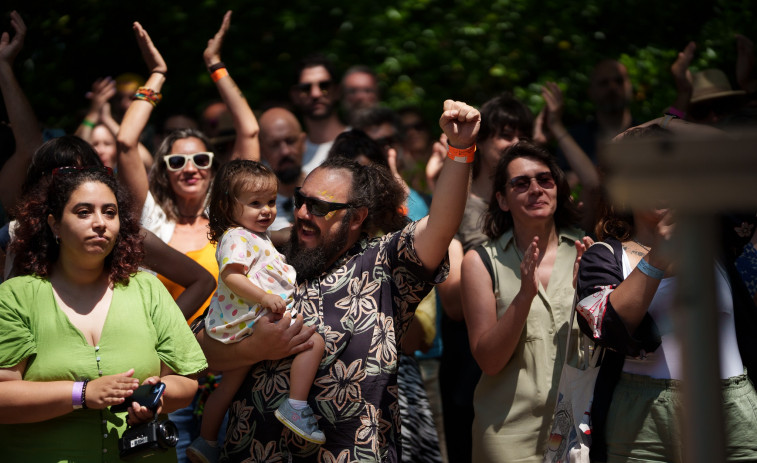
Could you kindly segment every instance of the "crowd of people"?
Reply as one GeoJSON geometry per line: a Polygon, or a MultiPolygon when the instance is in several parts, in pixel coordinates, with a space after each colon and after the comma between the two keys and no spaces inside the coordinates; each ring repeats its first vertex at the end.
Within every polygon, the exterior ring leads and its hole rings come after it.
{"type": "MultiPolygon", "coordinates": [[[[607,193],[599,145],[637,140],[682,140],[694,133],[717,135],[755,127],[757,82],[752,41],[738,35],[737,90],[721,70],[689,71],[697,46],[690,42],[671,65],[671,81],[679,93],[660,118],[640,124],[630,111],[632,84],[625,66],[611,58],[595,64],[588,91],[596,111],[583,124],[567,128],[563,121],[564,93],[554,81],[542,86],[543,108],[537,115],[506,90],[483,102],[440,101],[439,139],[417,107],[394,110],[382,105],[378,77],[368,65],[350,65],[341,79],[333,62],[320,55],[303,58],[289,87],[290,101],[254,111],[220,56],[233,16],[228,11],[201,55],[220,97],[197,116],[175,113],[157,129],[150,118],[174,76],[148,33],[138,22],[132,28],[148,74],[96,79],[76,133],[46,140],[13,69],[28,29],[16,11],[0,40],[0,87],[15,142],[0,171],[0,204],[10,220],[0,232],[4,280],[0,287],[0,448],[7,461],[115,461],[140,439],[126,442],[124,435],[170,418],[177,431],[175,440],[145,450],[148,461],[235,462],[542,462],[548,444],[573,311],[579,320],[572,335],[606,348],[592,403],[592,461],[685,461],[681,424],[683,356],[672,313],[677,261],[666,250],[675,239],[676,210],[664,197],[649,209],[614,204],[607,193]],[[155,407],[133,400],[140,385],[163,388],[155,407]]],[[[757,326],[757,217],[753,211],[723,211],[721,251],[714,268],[723,423],[727,461],[757,461],[757,343],[746,340],[757,326]]]]}

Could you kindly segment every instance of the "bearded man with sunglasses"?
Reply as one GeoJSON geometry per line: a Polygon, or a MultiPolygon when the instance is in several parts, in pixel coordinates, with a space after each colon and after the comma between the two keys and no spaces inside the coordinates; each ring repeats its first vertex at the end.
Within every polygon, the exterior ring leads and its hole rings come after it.
{"type": "Polygon", "coordinates": [[[339,120],[337,107],[340,97],[338,82],[336,72],[331,62],[321,55],[313,55],[303,60],[297,71],[297,82],[290,90],[290,97],[294,105],[299,111],[303,119],[307,133],[306,150],[303,159],[303,171],[307,174],[322,163],[326,158],[335,138],[348,128],[339,120]]]}
{"type": "Polygon", "coordinates": [[[448,273],[446,250],[460,223],[465,206],[470,171],[480,119],[478,111],[464,103],[447,100],[439,123],[450,140],[451,149],[439,179],[439,185],[428,216],[411,223],[398,211],[405,193],[389,172],[380,167],[360,165],[347,159],[331,159],[312,172],[295,194],[295,222],[287,257],[299,274],[295,305],[308,327],[299,319],[291,326],[287,315],[277,323],[262,321],[251,336],[235,344],[224,345],[199,333],[198,337],[213,368],[225,369],[253,364],[230,409],[231,415],[224,452],[229,461],[400,461],[398,400],[397,395],[397,354],[418,302],[448,273]],[[311,347],[306,340],[316,329],[326,340],[326,350],[308,399],[327,438],[322,446],[312,445],[285,429],[274,416],[276,407],[286,396],[291,355],[311,347]],[[390,233],[371,239],[380,230],[390,233]]]}

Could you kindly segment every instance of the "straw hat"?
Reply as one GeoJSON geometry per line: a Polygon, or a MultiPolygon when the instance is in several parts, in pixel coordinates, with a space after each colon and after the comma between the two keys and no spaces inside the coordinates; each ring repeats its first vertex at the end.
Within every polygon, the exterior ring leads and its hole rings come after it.
{"type": "Polygon", "coordinates": [[[708,69],[692,74],[692,96],[690,102],[692,104],[705,101],[711,99],[745,95],[746,92],[742,90],[733,90],[725,73],[717,69],[708,69]]]}

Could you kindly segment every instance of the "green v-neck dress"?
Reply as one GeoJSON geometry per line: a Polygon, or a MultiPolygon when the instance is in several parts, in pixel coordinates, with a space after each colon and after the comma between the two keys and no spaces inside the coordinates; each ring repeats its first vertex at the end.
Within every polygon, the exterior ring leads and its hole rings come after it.
{"type": "MultiPolygon", "coordinates": [[[[161,282],[145,271],[131,277],[128,285],[116,285],[98,346],[92,346],[58,306],[49,280],[32,276],[15,277],[0,285],[0,368],[10,368],[28,358],[23,380],[36,382],[65,380],[75,381],[122,373],[134,367],[134,376],[140,380],[160,374],[161,361],[181,376],[196,373],[207,367],[203,353],[175,303],[161,282]]],[[[115,414],[105,410],[79,409],[62,416],[39,423],[0,425],[0,452],[4,461],[55,462],[118,462],[118,438],[125,429],[125,413],[115,414]]],[[[151,461],[176,461],[175,451],[170,451],[151,461]]]]}

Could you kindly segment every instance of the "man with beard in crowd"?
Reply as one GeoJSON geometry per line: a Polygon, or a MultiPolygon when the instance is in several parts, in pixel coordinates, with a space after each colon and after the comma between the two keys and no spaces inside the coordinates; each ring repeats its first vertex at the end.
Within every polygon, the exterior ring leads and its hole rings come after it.
{"type": "Polygon", "coordinates": [[[386,169],[339,158],[329,159],[307,177],[301,188],[295,191],[295,223],[286,258],[299,274],[294,306],[299,314],[294,324],[286,314],[278,323],[260,320],[253,334],[236,344],[223,344],[198,334],[212,367],[224,370],[253,364],[230,409],[230,421],[223,454],[231,461],[380,461],[399,462],[400,458],[397,386],[397,354],[418,302],[449,272],[445,252],[461,221],[467,195],[468,183],[480,118],[478,111],[463,103],[446,100],[440,123],[451,144],[428,216],[411,223],[399,212],[405,192],[386,169]],[[310,444],[288,430],[273,415],[278,406],[287,396],[291,355],[311,347],[306,340],[315,329],[326,339],[326,350],[308,399],[327,440],[322,446],[310,444]],[[379,229],[390,233],[372,239],[379,229]]]}
{"type": "Polygon", "coordinates": [[[302,169],[302,164],[306,136],[295,116],[288,110],[278,107],[274,107],[263,113],[259,119],[261,156],[264,162],[269,165],[276,175],[279,181],[276,201],[277,213],[276,219],[270,228],[272,231],[287,227],[294,223],[294,190],[303,183],[305,175],[302,169]]]}
{"type": "Polygon", "coordinates": [[[339,99],[339,87],[335,70],[331,62],[319,54],[305,59],[301,62],[297,72],[297,83],[290,89],[290,97],[294,105],[301,113],[307,132],[306,149],[303,160],[303,171],[307,174],[322,163],[326,158],[335,138],[346,129],[338,117],[337,106],[339,99]]]}

